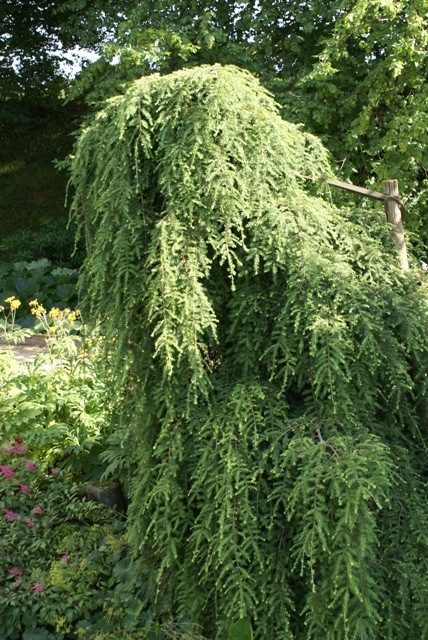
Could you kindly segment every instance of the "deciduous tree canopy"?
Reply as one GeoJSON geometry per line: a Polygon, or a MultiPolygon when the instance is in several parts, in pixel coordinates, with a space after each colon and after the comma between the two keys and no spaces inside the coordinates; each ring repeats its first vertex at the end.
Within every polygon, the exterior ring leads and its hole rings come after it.
{"type": "Polygon", "coordinates": [[[427,111],[428,95],[427,30],[428,0],[291,0],[287,2],[267,0],[240,2],[221,0],[125,0],[115,1],[64,0],[18,1],[4,0],[0,3],[1,40],[3,51],[0,74],[5,94],[25,91],[26,95],[58,94],[58,84],[65,84],[57,73],[62,55],[76,45],[95,49],[101,57],[86,68],[72,88],[70,96],[85,96],[92,102],[123,91],[131,80],[155,72],[168,73],[179,68],[212,63],[233,64],[256,73],[265,87],[273,91],[287,120],[304,123],[306,129],[319,136],[333,154],[343,176],[358,184],[380,185],[380,180],[396,178],[407,209],[406,228],[419,240],[418,254],[428,261],[428,226],[424,224],[428,205],[426,140],[428,133],[427,111]]]}
{"type": "Polygon", "coordinates": [[[167,73],[179,68],[208,63],[234,64],[257,73],[263,84],[273,91],[282,108],[282,114],[289,120],[303,123],[308,130],[320,136],[333,154],[343,176],[358,184],[379,184],[384,179],[398,178],[407,207],[406,228],[419,238],[419,253],[426,258],[428,249],[428,226],[424,223],[428,204],[427,179],[428,93],[428,0],[401,0],[301,1],[217,2],[210,0],[170,2],[166,0],[129,2],[120,18],[116,34],[105,50],[106,56],[89,69],[77,85],[76,90],[87,92],[93,98],[100,98],[108,92],[119,92],[131,79],[157,71],[167,73]]]}
{"type": "Polygon", "coordinates": [[[339,209],[303,175],[329,173],[328,155],[317,139],[282,119],[273,100],[250,74],[232,67],[216,65],[138,79],[122,97],[113,98],[85,124],[72,159],[73,214],[89,246],[81,283],[87,290],[91,318],[102,323],[113,369],[131,470],[130,534],[135,550],[135,571],[147,575],[146,599],[181,620],[199,623],[208,637],[224,639],[234,619],[250,618],[258,640],[325,640],[422,638],[427,628],[423,601],[427,586],[422,468],[423,430],[426,425],[427,305],[416,272],[402,273],[381,212],[370,217],[357,210],[339,209]]]}

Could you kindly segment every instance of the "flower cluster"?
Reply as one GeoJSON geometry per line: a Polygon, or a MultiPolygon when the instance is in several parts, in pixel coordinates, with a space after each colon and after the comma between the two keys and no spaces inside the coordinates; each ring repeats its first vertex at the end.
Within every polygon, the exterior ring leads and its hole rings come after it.
{"type": "Polygon", "coordinates": [[[9,444],[11,443],[6,444],[3,451],[9,455],[24,455],[27,451],[27,446],[22,443],[22,439],[17,436],[14,439],[14,444],[9,444]]]}
{"type": "Polygon", "coordinates": [[[0,465],[0,472],[5,479],[12,479],[16,476],[12,468],[8,465],[0,465]]]}
{"type": "Polygon", "coordinates": [[[68,308],[60,309],[56,307],[52,307],[48,313],[41,303],[39,303],[37,299],[33,299],[29,304],[32,316],[33,315],[39,320],[47,334],[53,334],[58,332],[68,334],[73,327],[74,324],[80,315],[79,309],[74,310],[74,311],[68,308]]]}
{"type": "Polygon", "coordinates": [[[27,330],[22,330],[16,323],[16,316],[18,308],[21,306],[21,302],[14,296],[10,296],[4,301],[9,305],[9,309],[6,311],[4,306],[0,305],[0,313],[4,316],[0,320],[0,337],[4,340],[8,341],[16,338],[19,340],[22,336],[19,334],[27,330]]]}
{"type": "Polygon", "coordinates": [[[37,299],[33,299],[29,304],[31,310],[31,314],[36,316],[38,318],[44,316],[46,313],[46,309],[39,303],[37,299]]]}
{"type": "MultiPolygon", "coordinates": [[[[112,572],[128,551],[124,536],[125,521],[113,511],[100,504],[86,500],[72,475],[53,466],[46,472],[44,464],[38,465],[29,458],[35,453],[28,450],[20,438],[16,437],[1,446],[0,453],[0,617],[2,621],[1,640],[11,640],[32,635],[33,631],[42,629],[51,637],[76,637],[80,629],[76,627],[83,619],[89,630],[93,618],[99,620],[115,598],[116,579],[112,572]],[[111,593],[104,593],[107,582],[112,585],[111,593]],[[115,542],[118,537],[117,545],[112,545],[105,540],[115,542]]],[[[87,637],[96,637],[89,631],[87,637]]]]}
{"type": "Polygon", "coordinates": [[[16,310],[21,306],[21,302],[14,296],[10,296],[9,298],[5,299],[5,302],[10,305],[9,306],[11,311],[15,311],[16,310]]]}
{"type": "Polygon", "coordinates": [[[21,305],[21,301],[14,296],[10,296],[4,301],[10,306],[6,311],[4,306],[0,305],[0,312],[3,317],[0,317],[0,336],[2,340],[9,344],[14,343],[16,344],[23,341],[32,334],[32,329],[23,328],[18,324],[16,323],[17,311],[21,305]]]}
{"type": "MultiPolygon", "coordinates": [[[[0,450],[0,454],[7,457],[9,464],[4,464],[0,465],[0,479],[8,482],[8,487],[2,487],[0,494],[8,496],[10,500],[16,499],[16,494],[30,495],[33,491],[32,487],[26,482],[20,482],[16,479],[24,473],[34,473],[37,469],[37,465],[31,460],[24,458],[27,451],[27,447],[19,436],[15,436],[12,442],[7,442],[0,450]],[[13,463],[9,461],[11,457],[16,457],[13,463]]],[[[36,523],[35,517],[43,515],[43,509],[38,505],[34,505],[30,510],[30,515],[23,515],[8,506],[3,506],[3,514],[4,520],[8,523],[17,523],[18,527],[20,520],[28,530],[33,531],[36,523]]],[[[8,574],[15,578],[12,586],[16,589],[22,582],[23,570],[15,566],[8,569],[8,574]]],[[[44,584],[39,581],[31,586],[30,590],[39,593],[43,590],[44,584]]]]}

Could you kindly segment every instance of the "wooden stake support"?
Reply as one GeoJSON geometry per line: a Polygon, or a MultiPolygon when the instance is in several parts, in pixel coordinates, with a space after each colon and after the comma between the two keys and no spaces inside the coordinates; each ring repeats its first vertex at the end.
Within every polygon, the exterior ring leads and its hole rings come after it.
{"type": "Polygon", "coordinates": [[[374,191],[348,183],[336,180],[328,179],[327,184],[367,197],[384,201],[387,221],[394,226],[393,233],[393,237],[399,251],[400,259],[403,270],[409,270],[406,246],[405,244],[402,214],[404,210],[404,206],[399,197],[398,184],[398,180],[388,180],[382,182],[382,193],[374,191]]]}
{"type": "Polygon", "coordinates": [[[382,193],[389,198],[385,200],[385,211],[388,222],[394,225],[393,236],[399,251],[401,263],[403,270],[409,270],[406,245],[405,246],[404,231],[401,211],[397,202],[399,193],[397,180],[388,180],[382,182],[382,193]]]}

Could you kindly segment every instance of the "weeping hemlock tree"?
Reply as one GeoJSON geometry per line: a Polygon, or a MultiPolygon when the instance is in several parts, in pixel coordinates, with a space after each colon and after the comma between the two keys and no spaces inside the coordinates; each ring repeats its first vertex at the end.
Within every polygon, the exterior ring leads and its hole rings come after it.
{"type": "Polygon", "coordinates": [[[398,640],[427,637],[425,543],[427,527],[423,517],[423,430],[426,426],[427,302],[416,274],[402,274],[381,211],[377,220],[338,210],[305,177],[329,173],[328,159],[318,140],[279,118],[275,103],[251,75],[232,67],[204,67],[136,80],[124,96],[111,99],[82,132],[72,161],[73,213],[87,239],[88,256],[82,273],[92,320],[102,320],[116,376],[114,383],[130,433],[131,495],[129,526],[137,571],[146,573],[148,603],[159,597],[175,619],[199,622],[208,638],[224,639],[232,622],[250,617],[256,638],[263,640],[398,640]]]}

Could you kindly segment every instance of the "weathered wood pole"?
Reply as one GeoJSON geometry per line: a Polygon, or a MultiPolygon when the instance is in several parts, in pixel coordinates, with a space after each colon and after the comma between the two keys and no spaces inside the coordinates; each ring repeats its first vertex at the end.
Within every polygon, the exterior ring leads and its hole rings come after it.
{"type": "Polygon", "coordinates": [[[406,246],[404,236],[404,231],[402,217],[400,207],[398,201],[399,196],[398,181],[394,179],[395,180],[387,180],[382,182],[382,193],[387,196],[392,196],[397,199],[385,199],[384,203],[386,215],[388,222],[394,225],[393,233],[393,237],[399,251],[401,263],[403,270],[407,270],[409,269],[406,246]]]}

